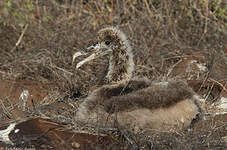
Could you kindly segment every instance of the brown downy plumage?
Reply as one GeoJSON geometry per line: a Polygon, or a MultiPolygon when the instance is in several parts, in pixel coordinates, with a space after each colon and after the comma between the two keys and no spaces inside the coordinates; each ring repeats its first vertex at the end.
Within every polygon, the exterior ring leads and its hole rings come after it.
{"type": "Polygon", "coordinates": [[[93,91],[81,104],[76,115],[77,120],[102,126],[115,127],[116,125],[125,127],[129,127],[135,131],[139,129],[152,129],[164,131],[168,131],[171,129],[181,129],[189,126],[191,122],[199,112],[199,108],[196,102],[195,94],[189,86],[185,82],[181,81],[155,82],[145,79],[132,79],[134,68],[133,56],[131,47],[124,33],[123,33],[118,29],[114,27],[108,27],[99,31],[97,35],[97,42],[95,45],[91,46],[85,51],[75,53],[73,57],[73,61],[77,56],[91,54],[89,56],[77,64],[76,68],[78,68],[87,62],[104,55],[109,55],[109,69],[105,79],[105,85],[93,91]]]}

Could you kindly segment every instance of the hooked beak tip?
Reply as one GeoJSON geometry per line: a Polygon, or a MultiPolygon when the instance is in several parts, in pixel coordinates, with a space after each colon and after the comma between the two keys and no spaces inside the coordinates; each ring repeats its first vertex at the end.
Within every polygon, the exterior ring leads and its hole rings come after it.
{"type": "Polygon", "coordinates": [[[83,55],[86,55],[87,53],[83,51],[79,51],[79,52],[74,53],[72,60],[72,66],[74,63],[76,58],[83,55]]]}
{"type": "Polygon", "coordinates": [[[79,69],[81,66],[82,65],[78,64],[76,65],[76,69],[79,69]]]}

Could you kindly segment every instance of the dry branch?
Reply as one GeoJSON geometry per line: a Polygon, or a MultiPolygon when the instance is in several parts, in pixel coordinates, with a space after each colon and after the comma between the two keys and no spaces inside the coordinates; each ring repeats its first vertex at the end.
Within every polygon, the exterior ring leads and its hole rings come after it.
{"type": "Polygon", "coordinates": [[[26,24],[19,38],[14,47],[10,50],[11,52],[14,51],[21,42],[25,32],[26,32],[27,28],[28,28],[28,24],[26,24]]]}

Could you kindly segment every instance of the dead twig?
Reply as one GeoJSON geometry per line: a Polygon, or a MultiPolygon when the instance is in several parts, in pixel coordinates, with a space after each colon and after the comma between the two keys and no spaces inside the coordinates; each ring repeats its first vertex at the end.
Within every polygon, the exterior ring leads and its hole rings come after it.
{"type": "Polygon", "coordinates": [[[56,66],[52,66],[55,68],[64,72],[65,73],[70,74],[68,75],[72,75],[74,74],[62,68],[56,66]]]}
{"type": "Polygon", "coordinates": [[[216,83],[220,86],[221,86],[224,91],[227,92],[227,89],[224,87],[226,86],[216,80],[211,78],[208,79],[211,80],[211,81],[216,83]]]}
{"type": "Polygon", "coordinates": [[[25,32],[26,32],[27,28],[28,28],[28,24],[26,24],[18,40],[15,45],[11,50],[10,52],[14,51],[21,42],[25,32]]]}
{"type": "Polygon", "coordinates": [[[151,18],[153,17],[153,14],[150,8],[149,7],[148,1],[146,0],[144,0],[144,2],[146,6],[146,8],[151,18]]]}

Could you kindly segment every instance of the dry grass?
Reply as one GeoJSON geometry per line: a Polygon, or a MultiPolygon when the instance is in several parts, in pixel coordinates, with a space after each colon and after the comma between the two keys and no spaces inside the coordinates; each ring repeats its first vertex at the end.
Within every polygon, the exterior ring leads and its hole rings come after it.
{"type": "MultiPolygon", "coordinates": [[[[178,0],[174,1],[168,0],[164,1],[150,0],[133,1],[127,0],[122,1],[118,0],[95,1],[79,0],[54,0],[44,1],[20,0],[14,1],[2,0],[0,4],[3,9],[0,10],[0,79],[34,80],[44,84],[53,84],[52,89],[47,89],[50,91],[57,91],[60,96],[54,98],[47,104],[54,103],[59,99],[63,100],[67,99],[71,106],[60,118],[52,115],[52,118],[65,122],[69,122],[73,123],[73,118],[68,114],[74,114],[78,105],[75,101],[79,97],[87,95],[92,86],[96,86],[99,81],[103,76],[107,68],[107,60],[99,59],[85,66],[80,70],[75,70],[75,66],[71,64],[72,54],[87,47],[95,35],[96,31],[103,27],[112,25],[120,27],[127,35],[133,46],[133,51],[135,55],[136,71],[134,76],[145,77],[153,79],[167,78],[167,75],[171,68],[181,60],[195,53],[200,52],[205,58],[205,63],[211,73],[200,76],[200,80],[207,80],[211,76],[213,81],[226,81],[227,72],[219,71],[219,75],[213,75],[217,71],[211,68],[210,63],[214,64],[223,70],[227,70],[227,32],[226,3],[224,0],[210,1],[194,1],[178,0]]],[[[160,148],[193,149],[193,143],[202,149],[207,146],[206,144],[220,145],[215,139],[201,144],[196,141],[209,138],[196,136],[190,144],[190,141],[193,134],[187,133],[189,137],[178,135],[154,135],[149,138],[144,135],[138,136],[132,135],[127,139],[134,139],[133,142],[127,141],[133,148],[144,147],[152,149],[160,148]],[[164,144],[158,145],[159,141],[164,144]],[[189,144],[184,145],[181,143],[189,143],[189,144]]],[[[128,136],[133,133],[123,133],[124,136],[128,136]]],[[[2,103],[2,108],[6,110],[2,103]]]]}

